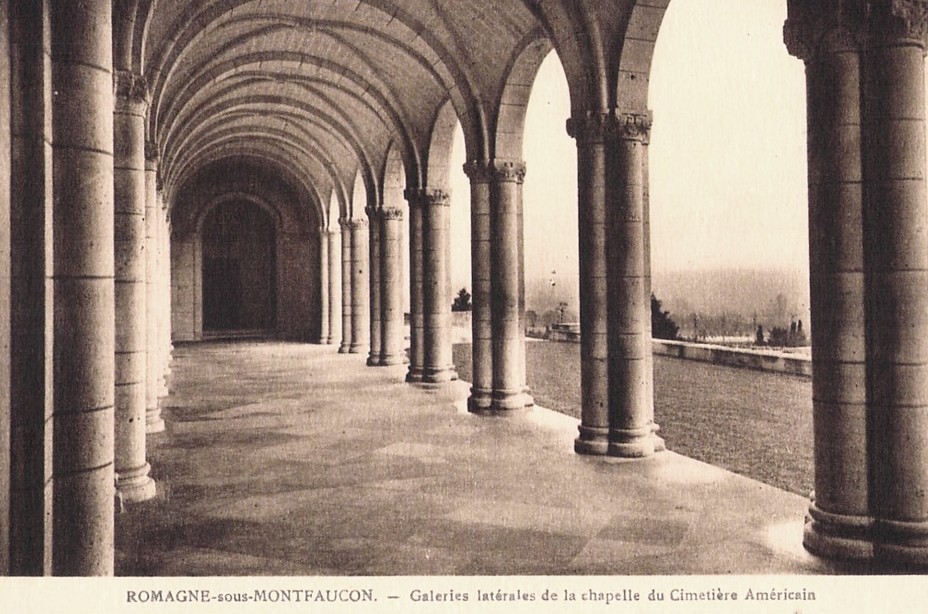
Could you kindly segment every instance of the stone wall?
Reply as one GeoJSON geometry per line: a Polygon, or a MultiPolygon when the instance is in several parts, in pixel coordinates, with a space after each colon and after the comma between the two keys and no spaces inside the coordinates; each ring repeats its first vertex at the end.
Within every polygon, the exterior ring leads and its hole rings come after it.
{"type": "Polygon", "coordinates": [[[771,350],[741,349],[715,345],[653,339],[652,344],[653,354],[717,364],[726,366],[759,370],[811,377],[812,371],[812,362],[809,356],[788,353],[771,350]]]}

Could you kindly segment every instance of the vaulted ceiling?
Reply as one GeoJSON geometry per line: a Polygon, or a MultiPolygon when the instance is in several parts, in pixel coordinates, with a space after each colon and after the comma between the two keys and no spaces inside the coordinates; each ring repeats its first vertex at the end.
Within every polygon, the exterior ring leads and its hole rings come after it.
{"type": "MultiPolygon", "coordinates": [[[[626,23],[633,1],[601,2],[590,0],[142,0],[115,0],[114,62],[117,68],[145,75],[151,96],[148,133],[160,153],[162,179],[169,194],[212,163],[237,158],[257,160],[298,184],[312,186],[321,212],[334,192],[344,214],[350,211],[351,189],[357,175],[363,179],[369,199],[378,199],[388,153],[395,147],[403,159],[407,184],[426,186],[432,132],[446,104],[451,104],[464,129],[469,158],[489,159],[496,156],[496,135],[510,108],[526,104],[535,70],[552,44],[557,47],[571,82],[572,97],[598,88],[586,77],[592,69],[615,74],[618,68],[609,64],[610,32],[626,23]],[[527,69],[518,65],[526,50],[534,50],[527,69]]],[[[661,8],[668,0],[648,0],[636,4],[661,8]]]]}

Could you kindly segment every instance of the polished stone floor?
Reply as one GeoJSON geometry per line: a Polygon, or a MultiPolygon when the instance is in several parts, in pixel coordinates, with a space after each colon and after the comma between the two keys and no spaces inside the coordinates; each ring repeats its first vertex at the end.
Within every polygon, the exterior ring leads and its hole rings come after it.
{"type": "Polygon", "coordinates": [[[404,384],[405,367],[367,368],[361,355],[338,355],[333,347],[264,342],[214,343],[176,347],[171,386],[165,409],[167,432],[149,437],[149,457],[160,494],[156,500],[132,506],[117,517],[117,574],[138,576],[237,575],[504,575],[833,573],[838,570],[805,553],[800,543],[806,499],[668,451],[646,460],[629,461],[582,457],[571,452],[577,420],[542,408],[509,418],[474,417],[463,409],[468,387],[462,381],[430,389],[404,384]]]}

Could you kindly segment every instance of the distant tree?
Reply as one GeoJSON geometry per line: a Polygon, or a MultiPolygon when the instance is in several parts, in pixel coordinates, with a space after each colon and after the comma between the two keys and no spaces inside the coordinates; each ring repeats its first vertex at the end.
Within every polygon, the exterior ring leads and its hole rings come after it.
{"type": "Polygon", "coordinates": [[[669,311],[662,311],[662,307],[661,303],[652,293],[651,298],[651,311],[652,335],[654,338],[674,340],[678,338],[679,327],[675,323],[670,316],[669,311]]]}
{"type": "Polygon", "coordinates": [[[770,332],[768,343],[769,346],[780,347],[785,347],[789,345],[789,332],[787,329],[780,327],[773,327],[770,332]]]}
{"type": "Polygon", "coordinates": [[[538,318],[537,312],[533,310],[527,310],[525,313],[526,323],[529,328],[533,328],[536,326],[536,322],[538,318]]]}
{"type": "Polygon", "coordinates": [[[565,322],[568,305],[566,302],[560,302],[557,309],[558,319],[558,323],[562,323],[565,322]]]}
{"type": "Polygon", "coordinates": [[[451,310],[457,312],[464,312],[471,311],[472,306],[471,303],[471,294],[467,292],[466,288],[462,288],[453,301],[451,310]]]}

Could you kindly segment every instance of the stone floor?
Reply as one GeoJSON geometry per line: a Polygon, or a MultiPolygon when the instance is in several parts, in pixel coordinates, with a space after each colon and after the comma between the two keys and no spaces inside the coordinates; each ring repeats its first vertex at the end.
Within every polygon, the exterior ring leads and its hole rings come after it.
{"type": "Polygon", "coordinates": [[[468,387],[461,381],[429,390],[403,383],[405,367],[367,368],[361,355],[338,355],[333,347],[278,343],[242,342],[179,346],[175,352],[172,394],[165,405],[166,433],[149,437],[149,458],[159,491],[157,500],[132,506],[117,517],[117,574],[138,576],[245,575],[531,575],[832,573],[842,571],[807,554],[800,545],[806,502],[803,498],[670,452],[646,460],[628,461],[583,457],[571,452],[577,420],[542,408],[510,418],[476,418],[463,409],[468,387]]]}

